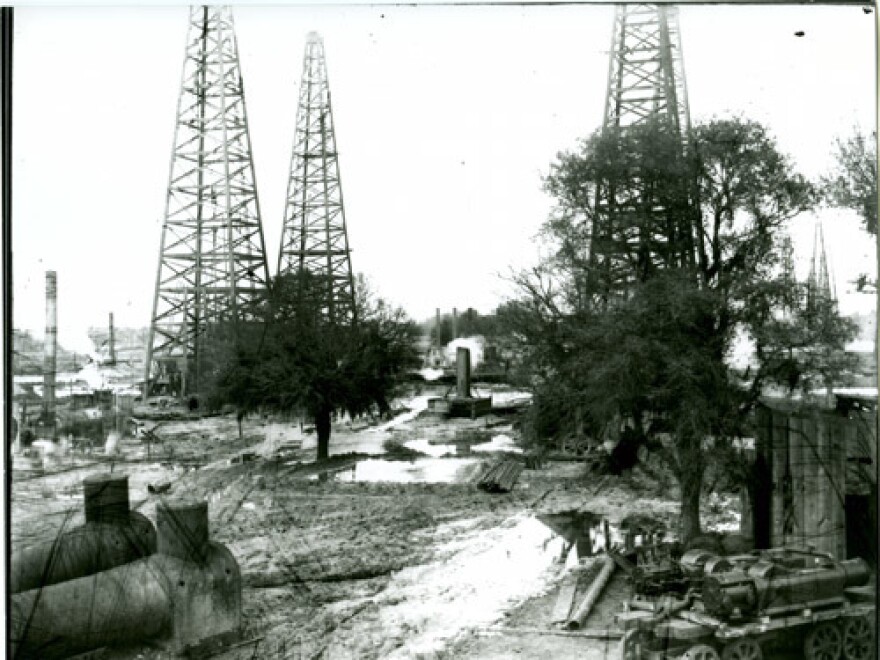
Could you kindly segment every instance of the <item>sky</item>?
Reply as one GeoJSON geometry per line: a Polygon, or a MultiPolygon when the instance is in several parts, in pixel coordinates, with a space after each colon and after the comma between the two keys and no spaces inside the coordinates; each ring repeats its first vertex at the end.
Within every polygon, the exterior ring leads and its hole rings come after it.
{"type": "MultiPolygon", "coordinates": [[[[601,123],[606,88],[613,6],[458,6],[235,7],[234,13],[268,261],[272,271],[277,260],[306,33],[317,30],[324,38],[353,268],[367,276],[376,292],[420,320],[457,307],[489,312],[513,292],[506,277],[538,260],[537,235],[554,202],[542,191],[542,180],[558,152],[571,149],[601,123]]],[[[45,323],[45,270],[57,270],[59,342],[68,349],[90,350],[86,329],[105,325],[111,311],[118,327],[146,327],[150,321],[181,71],[187,36],[187,7],[20,7],[15,9],[13,225],[14,325],[42,336],[45,323]]],[[[858,127],[874,131],[876,93],[875,16],[855,6],[681,6],[681,38],[692,120],[739,115],[765,123],[800,171],[813,179],[831,168],[833,141],[858,127]]],[[[876,273],[875,247],[852,212],[826,209],[797,220],[792,227],[800,274],[806,275],[817,218],[822,217],[827,248],[843,312],[873,310],[874,296],[848,292],[859,272],[876,273]]]]}

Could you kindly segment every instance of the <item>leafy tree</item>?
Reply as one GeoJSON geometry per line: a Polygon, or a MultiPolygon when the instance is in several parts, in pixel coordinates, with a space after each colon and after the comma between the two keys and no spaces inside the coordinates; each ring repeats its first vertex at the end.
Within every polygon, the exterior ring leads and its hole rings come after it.
{"type": "Polygon", "coordinates": [[[318,459],[328,458],[332,416],[340,411],[355,415],[367,412],[375,405],[383,415],[389,411],[388,398],[392,396],[403,372],[418,364],[414,343],[418,329],[401,311],[371,296],[364,281],[359,279],[356,296],[357,322],[351,324],[329,323],[322,311],[322,292],[328,289],[319,277],[304,273],[280,276],[272,282],[267,299],[260,309],[260,321],[249,328],[249,341],[231,344],[228,338],[214,344],[214,350],[227,359],[219,361],[209,399],[213,407],[230,402],[244,411],[258,407],[278,411],[297,411],[314,419],[318,442],[318,459]]]}
{"type": "Polygon", "coordinates": [[[796,173],[762,126],[742,119],[712,121],[693,128],[688,152],[682,152],[677,138],[655,125],[636,126],[622,133],[598,133],[582,143],[579,151],[560,155],[545,184],[559,204],[543,231],[558,248],[552,258],[516,278],[522,296],[507,313],[506,324],[519,339],[538,380],[536,401],[545,389],[574,402],[569,424],[586,415],[590,426],[616,438],[625,422],[631,434],[646,441],[662,433],[671,440],[666,454],[681,487],[681,537],[686,540],[700,532],[699,501],[711,443],[723,444],[742,433],[745,416],[767,384],[782,382],[787,388],[811,387],[818,372],[827,382],[842,365],[829,357],[851,336],[852,327],[838,316],[832,301],[786,316],[782,312],[792,295],[780,274],[782,225],[815,205],[818,198],[809,182],[796,173]],[[750,336],[757,348],[758,368],[745,379],[738,378],[727,361],[737,335],[750,336]],[[585,248],[594,237],[612,258],[598,259],[585,248]],[[611,217],[615,224],[601,234],[596,228],[603,217],[611,217]]]}
{"type": "Polygon", "coordinates": [[[876,132],[867,137],[857,131],[850,138],[837,140],[835,153],[836,167],[834,172],[823,179],[824,190],[829,199],[836,205],[854,210],[859,213],[868,232],[876,236],[877,230],[878,201],[877,182],[877,143],[876,132]]]}

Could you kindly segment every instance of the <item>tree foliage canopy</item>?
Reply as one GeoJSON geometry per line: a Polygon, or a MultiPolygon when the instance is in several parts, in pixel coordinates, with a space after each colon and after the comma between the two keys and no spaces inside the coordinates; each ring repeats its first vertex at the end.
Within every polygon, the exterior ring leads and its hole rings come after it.
{"type": "Polygon", "coordinates": [[[319,439],[319,457],[326,456],[331,415],[343,411],[355,416],[368,412],[376,405],[382,414],[389,412],[388,401],[400,384],[403,373],[419,363],[414,343],[418,330],[403,312],[372,296],[365,282],[359,278],[356,290],[357,323],[351,324],[333,324],[326,321],[321,309],[323,298],[318,294],[327,289],[319,277],[303,272],[275,278],[253,322],[217,329],[213,340],[207,342],[213,355],[211,384],[208,388],[208,404],[214,407],[230,403],[244,410],[260,408],[284,412],[299,412],[315,420],[319,439]]]}
{"type": "Polygon", "coordinates": [[[824,190],[831,202],[839,206],[854,210],[859,213],[866,229],[869,233],[876,235],[878,211],[877,170],[877,142],[876,131],[867,137],[856,131],[850,138],[837,140],[835,149],[836,167],[834,172],[823,179],[824,190]]]}
{"type": "Polygon", "coordinates": [[[762,125],[742,119],[713,120],[694,127],[686,149],[675,135],[654,124],[596,133],[581,144],[579,151],[561,154],[544,183],[558,203],[543,232],[557,249],[551,258],[516,278],[521,294],[505,318],[538,377],[535,414],[548,422],[542,403],[564,399],[569,405],[568,419],[554,419],[557,432],[616,436],[625,421],[642,439],[660,430],[673,439],[672,466],[682,488],[684,538],[699,531],[699,493],[706,462],[705,440],[730,438],[742,434],[745,414],[768,384],[778,383],[789,390],[827,384],[844,365],[838,357],[854,328],[837,314],[834,301],[806,295],[781,276],[783,225],[818,202],[815,188],[793,169],[762,125]],[[738,374],[729,364],[735,341],[745,336],[756,346],[757,362],[747,375],[738,374]]]}

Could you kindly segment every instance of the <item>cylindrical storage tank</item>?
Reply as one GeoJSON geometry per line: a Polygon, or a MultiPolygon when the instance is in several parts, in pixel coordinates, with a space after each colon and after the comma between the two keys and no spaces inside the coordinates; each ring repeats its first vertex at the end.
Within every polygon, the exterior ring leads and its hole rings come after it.
{"type": "Polygon", "coordinates": [[[128,475],[96,474],[85,478],[83,482],[84,490],[85,522],[104,522],[125,521],[130,510],[128,480],[128,475]]]}
{"type": "Polygon", "coordinates": [[[162,554],[203,565],[208,555],[208,510],[206,501],[179,500],[158,503],[156,510],[157,532],[157,552],[162,554]]]}
{"type": "Polygon", "coordinates": [[[10,576],[10,593],[17,593],[82,577],[135,561],[154,554],[157,548],[156,530],[151,522],[139,512],[130,512],[125,520],[111,523],[89,523],[59,535],[56,539],[12,552],[10,576]]]}
{"type": "Polygon", "coordinates": [[[457,396],[460,398],[470,398],[471,395],[470,390],[471,379],[470,362],[470,350],[465,347],[458,347],[456,356],[457,376],[457,396]]]}
{"type": "Polygon", "coordinates": [[[47,660],[65,657],[99,647],[151,639],[170,629],[173,612],[171,587],[165,575],[148,558],[93,575],[42,588],[13,595],[10,604],[12,655],[16,660],[47,660]]]}

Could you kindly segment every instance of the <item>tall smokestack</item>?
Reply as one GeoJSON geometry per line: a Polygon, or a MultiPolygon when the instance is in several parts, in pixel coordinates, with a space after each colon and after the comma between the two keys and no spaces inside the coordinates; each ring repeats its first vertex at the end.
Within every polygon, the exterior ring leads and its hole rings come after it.
{"type": "Polygon", "coordinates": [[[438,349],[442,350],[443,347],[441,331],[441,313],[440,308],[436,308],[436,319],[435,323],[436,333],[436,344],[438,349]]]}
{"type": "Polygon", "coordinates": [[[452,331],[453,339],[459,338],[458,337],[457,309],[453,307],[452,324],[452,331]]]}
{"type": "Polygon", "coordinates": [[[116,363],[115,341],[114,330],[114,317],[112,311],[109,314],[109,360],[111,365],[115,365],[116,363]]]}
{"type": "Polygon", "coordinates": [[[470,387],[470,350],[465,347],[458,347],[456,355],[457,377],[456,381],[457,387],[457,398],[471,398],[470,387]]]}
{"type": "Polygon", "coordinates": [[[57,336],[57,280],[55,271],[46,271],[46,326],[44,342],[43,391],[43,417],[46,424],[50,439],[54,440],[56,435],[55,420],[56,360],[57,336]]]}

